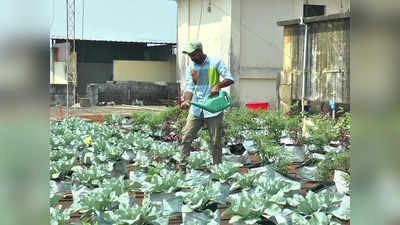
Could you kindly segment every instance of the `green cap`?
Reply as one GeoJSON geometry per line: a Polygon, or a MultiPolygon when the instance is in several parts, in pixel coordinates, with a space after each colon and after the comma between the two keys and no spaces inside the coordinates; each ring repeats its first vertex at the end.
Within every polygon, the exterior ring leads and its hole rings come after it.
{"type": "Polygon", "coordinates": [[[184,45],[182,53],[189,54],[193,52],[198,49],[202,49],[202,45],[200,41],[196,40],[191,40],[193,41],[189,41],[184,45]]]}

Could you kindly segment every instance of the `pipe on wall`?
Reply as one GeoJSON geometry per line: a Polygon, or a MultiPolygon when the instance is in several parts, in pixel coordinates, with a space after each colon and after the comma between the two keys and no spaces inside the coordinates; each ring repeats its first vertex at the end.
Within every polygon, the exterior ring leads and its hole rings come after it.
{"type": "Polygon", "coordinates": [[[303,68],[302,75],[303,73],[302,86],[302,98],[301,100],[302,112],[304,112],[304,105],[306,90],[306,76],[307,70],[306,70],[308,58],[307,49],[308,51],[308,37],[309,25],[304,23],[304,20],[302,16],[300,19],[300,25],[304,25],[305,27],[304,36],[303,55],[303,68]]]}

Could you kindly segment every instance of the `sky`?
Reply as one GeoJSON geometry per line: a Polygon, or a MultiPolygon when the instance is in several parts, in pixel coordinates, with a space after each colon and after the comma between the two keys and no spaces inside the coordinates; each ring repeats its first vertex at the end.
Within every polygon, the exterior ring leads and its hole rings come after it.
{"type": "MultiPolygon", "coordinates": [[[[76,13],[75,20],[75,34],[76,38],[103,40],[128,41],[155,41],[176,42],[177,24],[177,5],[175,1],[167,0],[75,0],[75,8],[76,13]]],[[[50,0],[50,37],[66,37],[66,0],[50,0]]]]}

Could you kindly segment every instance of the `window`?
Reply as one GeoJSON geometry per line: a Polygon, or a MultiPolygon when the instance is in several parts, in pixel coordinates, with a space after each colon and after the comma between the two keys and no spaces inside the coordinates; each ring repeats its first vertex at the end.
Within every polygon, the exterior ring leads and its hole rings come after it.
{"type": "Polygon", "coordinates": [[[304,4],[303,9],[303,17],[305,17],[320,16],[325,15],[325,6],[323,5],[318,5],[304,4]]]}

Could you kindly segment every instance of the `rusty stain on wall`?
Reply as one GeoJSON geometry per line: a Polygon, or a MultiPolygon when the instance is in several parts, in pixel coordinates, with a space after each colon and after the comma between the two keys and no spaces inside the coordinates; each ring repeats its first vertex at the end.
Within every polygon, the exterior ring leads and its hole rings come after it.
{"type": "MultiPolygon", "coordinates": [[[[350,15],[340,15],[329,20],[323,19],[314,21],[309,23],[308,58],[306,85],[306,93],[305,98],[312,102],[327,102],[332,98],[334,86],[334,79],[336,79],[336,103],[350,104],[350,15]],[[332,73],[332,71],[341,71],[338,73],[332,73]]],[[[304,38],[304,26],[299,24],[292,24],[285,22],[284,28],[283,69],[280,75],[280,95],[281,105],[285,108],[291,105],[292,100],[300,100],[302,95],[302,81],[304,38]]]]}

